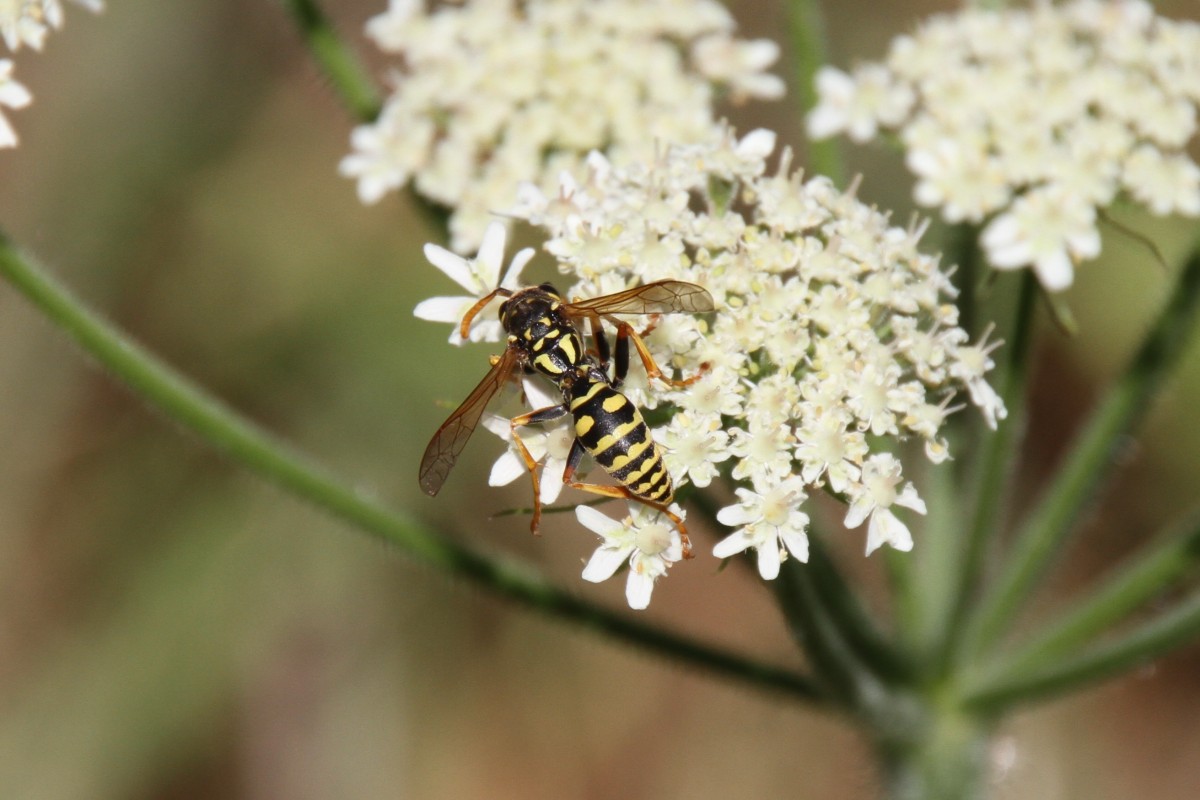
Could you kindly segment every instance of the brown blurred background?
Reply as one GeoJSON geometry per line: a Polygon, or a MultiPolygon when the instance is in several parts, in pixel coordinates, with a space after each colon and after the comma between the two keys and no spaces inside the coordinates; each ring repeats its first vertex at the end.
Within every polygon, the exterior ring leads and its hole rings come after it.
{"type": "MultiPolygon", "coordinates": [[[[0,798],[448,798],[871,797],[876,787],[868,751],[853,733],[827,717],[669,666],[519,610],[425,569],[249,476],[102,375],[15,293],[0,289],[0,798]]],[[[438,238],[400,197],[366,209],[336,171],[352,122],[322,82],[281,8],[274,2],[141,3],[115,0],[99,18],[69,6],[66,30],[50,37],[44,54],[19,53],[16,76],[36,94],[32,108],[10,114],[23,145],[0,153],[0,224],[90,302],[188,375],[353,482],[485,549],[521,554],[594,601],[623,606],[622,581],[585,586],[577,575],[594,542],[570,520],[554,517],[536,542],[520,517],[486,522],[486,512],[524,503],[526,488],[485,490],[487,469],[498,450],[482,432],[436,502],[418,492],[415,467],[427,437],[486,367],[487,347],[447,351],[444,328],[413,319],[414,303],[451,287],[421,256],[421,243],[438,238]]],[[[999,798],[1193,798],[1200,783],[1200,649],[1194,647],[1133,676],[1024,714],[1004,731],[999,798]]],[[[1109,230],[1102,262],[1086,266],[1069,298],[1082,332],[1071,341],[1046,328],[1039,359],[1032,475],[1053,457],[1105,380],[1128,354],[1163,294],[1167,279],[1140,246],[1109,230]]],[[[1126,553],[1195,498],[1200,448],[1193,404],[1200,395],[1200,354],[1193,348],[1121,475],[1038,606],[1044,610],[1126,553]]],[[[765,591],[745,574],[701,560],[676,570],[657,590],[647,618],[788,665],[798,660],[765,591]]],[[[891,34],[948,3],[846,4],[829,11],[835,64],[880,56],[891,34]]],[[[907,217],[910,184],[896,155],[876,147],[851,149],[851,169],[866,174],[862,196],[907,217]]],[[[732,110],[738,128],[768,125],[799,144],[798,120],[788,103],[732,110]]],[[[747,36],[776,36],[785,29],[782,3],[763,0],[734,9],[747,36]]],[[[1191,224],[1121,216],[1176,256],[1194,233],[1191,224]]],[[[384,1],[329,3],[340,29],[365,52],[360,26],[384,1]]],[[[1194,3],[1162,3],[1168,15],[1197,14],[1194,3]]],[[[861,549],[861,532],[843,538],[852,557],[861,549]]]]}

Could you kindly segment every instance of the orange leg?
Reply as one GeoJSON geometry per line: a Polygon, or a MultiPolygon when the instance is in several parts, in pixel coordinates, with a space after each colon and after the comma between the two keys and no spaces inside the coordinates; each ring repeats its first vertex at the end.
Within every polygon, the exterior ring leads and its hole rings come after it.
{"type": "MultiPolygon", "coordinates": [[[[666,377],[655,361],[643,339],[628,323],[612,317],[604,317],[617,327],[618,346],[622,340],[632,341],[644,366],[648,379],[657,378],[670,385],[677,388],[685,387],[697,382],[707,370],[708,364],[702,364],[699,373],[689,378],[681,380],[675,380],[666,377]]],[[[651,332],[657,324],[653,322],[646,328],[646,333],[651,332]]]]}
{"type": "Polygon", "coordinates": [[[531,478],[533,493],[533,514],[530,528],[533,535],[539,535],[541,512],[540,489],[540,481],[537,471],[537,462],[531,455],[517,432],[517,428],[532,424],[536,424],[551,421],[562,417],[570,412],[566,405],[560,405],[529,412],[510,419],[510,433],[512,441],[516,444],[531,478]]]}

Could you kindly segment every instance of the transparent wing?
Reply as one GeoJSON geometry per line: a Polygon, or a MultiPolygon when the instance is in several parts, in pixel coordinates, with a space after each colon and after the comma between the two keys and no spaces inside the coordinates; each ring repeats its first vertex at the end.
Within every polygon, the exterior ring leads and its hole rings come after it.
{"type": "Polygon", "coordinates": [[[504,386],[518,361],[517,351],[509,348],[501,357],[466,399],[439,428],[428,445],[420,464],[419,481],[422,489],[429,495],[436,495],[446,480],[455,463],[477,426],[483,412],[494,395],[504,386]]]}
{"type": "Polygon", "coordinates": [[[594,314],[650,314],[673,313],[702,313],[714,310],[714,302],[707,290],[695,284],[672,280],[662,280],[608,295],[564,304],[565,312],[573,316],[590,316],[594,314]]]}

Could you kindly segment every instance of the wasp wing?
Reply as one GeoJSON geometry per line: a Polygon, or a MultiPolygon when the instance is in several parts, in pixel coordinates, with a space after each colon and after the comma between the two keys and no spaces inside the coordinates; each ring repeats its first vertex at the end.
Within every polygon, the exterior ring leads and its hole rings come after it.
{"type": "Polygon", "coordinates": [[[703,313],[715,310],[713,299],[707,290],[695,284],[673,280],[661,280],[608,295],[564,304],[567,313],[574,316],[583,316],[619,314],[703,313]]]}
{"type": "Polygon", "coordinates": [[[422,489],[431,496],[436,495],[446,480],[458,457],[476,428],[484,410],[495,394],[504,386],[518,361],[517,351],[509,347],[478,385],[437,431],[427,447],[420,464],[419,481],[422,489]]]}

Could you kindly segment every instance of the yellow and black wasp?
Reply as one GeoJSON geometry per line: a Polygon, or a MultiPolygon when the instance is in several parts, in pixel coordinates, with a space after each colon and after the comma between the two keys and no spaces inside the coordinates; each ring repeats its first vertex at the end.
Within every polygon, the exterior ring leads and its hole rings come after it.
{"type": "Polygon", "coordinates": [[[664,377],[641,337],[629,323],[615,318],[614,314],[645,315],[713,311],[713,297],[699,285],[673,280],[662,280],[601,297],[567,302],[550,283],[513,291],[499,287],[478,301],[465,315],[459,327],[464,340],[475,317],[494,297],[505,297],[498,314],[507,335],[507,347],[501,356],[492,356],[492,369],[432,437],[420,464],[419,478],[422,489],[431,496],[439,491],[493,396],[521,369],[540,373],[556,384],[564,403],[516,416],[509,421],[512,436],[532,477],[534,502],[531,530],[536,534],[540,525],[541,505],[536,463],[519,437],[517,428],[573,415],[575,437],[562,478],[566,486],[601,495],[637,501],[667,514],[679,529],[686,554],[691,552],[683,520],[667,509],[674,497],[673,483],[641,412],[619,389],[628,372],[630,341],[635,347],[650,379],[658,378],[673,386],[687,386],[700,377],[678,381],[664,377]],[[586,451],[619,484],[614,486],[578,482],[573,477],[586,451]],[[616,327],[615,353],[611,353],[602,325],[605,320],[616,327]],[[579,325],[586,320],[595,349],[586,351],[579,325]],[[610,355],[614,374],[609,377],[610,355]]]}

